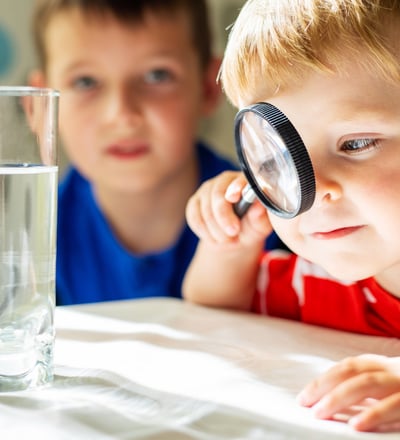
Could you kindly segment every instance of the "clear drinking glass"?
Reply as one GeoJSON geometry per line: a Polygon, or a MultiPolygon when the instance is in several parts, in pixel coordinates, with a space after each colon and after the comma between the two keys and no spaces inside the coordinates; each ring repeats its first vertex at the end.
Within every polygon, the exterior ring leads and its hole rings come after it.
{"type": "Polygon", "coordinates": [[[56,228],[58,170],[56,144],[59,94],[56,90],[25,87],[0,87],[0,391],[21,390],[46,384],[53,379],[53,366],[55,287],[56,228]]]}

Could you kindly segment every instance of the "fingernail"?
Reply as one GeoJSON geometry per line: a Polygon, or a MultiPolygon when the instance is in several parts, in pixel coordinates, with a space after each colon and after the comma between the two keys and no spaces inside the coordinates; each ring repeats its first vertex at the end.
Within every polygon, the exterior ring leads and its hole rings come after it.
{"type": "Polygon", "coordinates": [[[319,418],[323,418],[327,417],[328,414],[327,414],[325,406],[323,402],[324,401],[318,401],[312,408],[312,410],[315,417],[319,418]]]}
{"type": "Polygon", "coordinates": [[[233,196],[238,194],[240,192],[240,188],[238,188],[238,186],[233,183],[234,184],[229,185],[227,189],[226,188],[225,197],[228,199],[233,196]]]}
{"type": "Polygon", "coordinates": [[[352,426],[357,425],[357,424],[359,420],[357,416],[353,416],[355,417],[350,418],[348,422],[348,424],[352,426]]]}
{"type": "Polygon", "coordinates": [[[239,231],[238,232],[238,227],[235,225],[228,225],[225,229],[226,233],[230,236],[233,237],[237,235],[239,231]]]}
{"type": "Polygon", "coordinates": [[[362,423],[362,419],[359,415],[351,417],[348,421],[348,424],[354,428],[358,428],[358,427],[361,421],[362,423]]]}
{"type": "Polygon", "coordinates": [[[304,392],[300,392],[296,397],[296,402],[303,406],[307,406],[307,401],[306,394],[304,392]]]}

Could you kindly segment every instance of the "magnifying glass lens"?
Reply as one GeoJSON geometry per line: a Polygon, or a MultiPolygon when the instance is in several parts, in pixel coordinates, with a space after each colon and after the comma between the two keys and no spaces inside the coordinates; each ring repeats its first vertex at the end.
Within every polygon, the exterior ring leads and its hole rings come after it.
{"type": "Polygon", "coordinates": [[[311,161],[305,146],[296,130],[289,120],[279,109],[268,103],[259,103],[241,110],[237,115],[235,125],[236,148],[242,168],[248,180],[251,187],[263,204],[277,215],[287,218],[292,218],[310,208],[314,200],[315,194],[315,180],[311,161]]]}
{"type": "Polygon", "coordinates": [[[285,212],[292,213],[299,209],[300,196],[300,184],[293,161],[287,150],[286,146],[280,137],[272,128],[265,119],[263,119],[251,112],[247,112],[243,117],[240,128],[240,135],[242,148],[242,152],[259,190],[264,194],[267,199],[279,209],[285,212]]]}

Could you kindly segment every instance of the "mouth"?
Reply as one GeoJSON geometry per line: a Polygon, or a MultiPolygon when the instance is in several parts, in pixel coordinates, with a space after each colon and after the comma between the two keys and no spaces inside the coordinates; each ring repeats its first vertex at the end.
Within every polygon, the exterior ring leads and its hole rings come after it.
{"type": "Polygon", "coordinates": [[[310,235],[315,239],[320,240],[327,240],[336,239],[348,236],[352,234],[357,232],[363,228],[364,228],[364,225],[360,225],[358,226],[354,226],[335,229],[330,231],[322,232],[315,232],[310,235]]]}
{"type": "Polygon", "coordinates": [[[125,141],[121,142],[115,143],[109,146],[106,150],[107,155],[111,156],[117,159],[136,159],[145,155],[150,151],[149,145],[144,143],[140,143],[126,142],[125,141]]]}

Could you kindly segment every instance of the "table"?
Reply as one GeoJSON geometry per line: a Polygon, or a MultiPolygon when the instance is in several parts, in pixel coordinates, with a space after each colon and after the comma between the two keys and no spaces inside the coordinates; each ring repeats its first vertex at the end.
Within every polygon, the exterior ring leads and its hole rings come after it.
{"type": "Polygon", "coordinates": [[[0,394],[0,431],[2,439],[74,440],[78,439],[215,440],[250,439],[284,440],[313,439],[399,439],[399,434],[356,433],[343,422],[316,420],[309,409],[300,407],[294,398],[305,384],[336,361],[345,357],[365,352],[393,355],[400,354],[400,340],[351,334],[269,317],[202,307],[174,299],[159,298],[56,308],[55,380],[51,385],[38,390],[0,394]]]}

